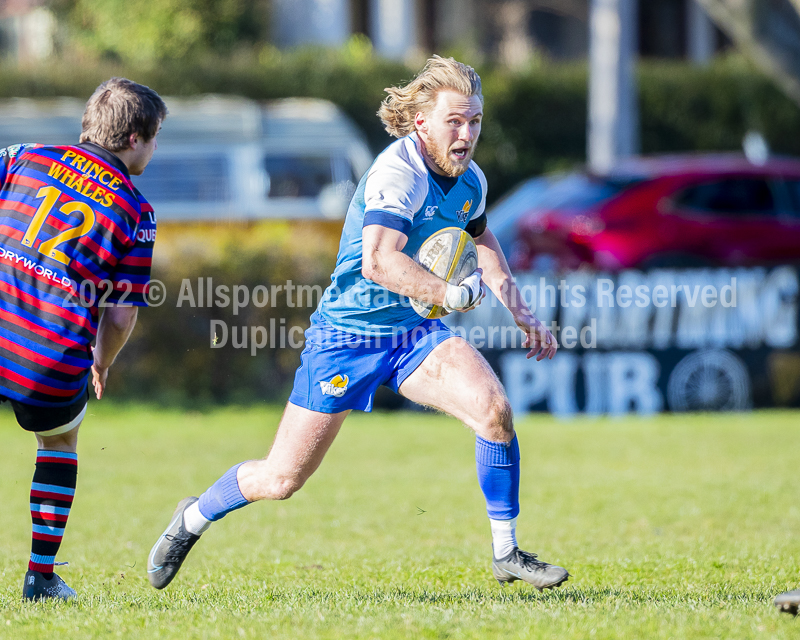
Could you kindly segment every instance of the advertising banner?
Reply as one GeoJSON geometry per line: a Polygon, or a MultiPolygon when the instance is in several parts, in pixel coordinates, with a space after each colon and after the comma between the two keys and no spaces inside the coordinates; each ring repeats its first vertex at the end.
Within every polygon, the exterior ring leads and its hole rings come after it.
{"type": "Polygon", "coordinates": [[[662,411],[739,411],[757,407],[800,407],[800,349],[798,345],[798,269],[793,266],[728,268],[628,270],[613,274],[580,270],[558,275],[518,274],[516,280],[523,298],[558,339],[560,349],[552,361],[527,360],[522,338],[508,311],[490,293],[479,308],[466,314],[452,313],[445,321],[483,353],[503,381],[515,412],[548,411],[558,414],[649,414],[662,411]]]}

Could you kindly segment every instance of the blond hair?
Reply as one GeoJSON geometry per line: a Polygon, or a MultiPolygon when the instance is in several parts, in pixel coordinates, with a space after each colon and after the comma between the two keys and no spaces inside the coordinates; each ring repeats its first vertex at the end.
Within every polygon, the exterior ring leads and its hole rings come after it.
{"type": "Polygon", "coordinates": [[[414,118],[419,111],[428,114],[434,106],[439,90],[453,90],[465,96],[478,96],[483,104],[480,78],[473,68],[450,58],[445,58],[435,55],[429,59],[417,77],[406,85],[401,87],[390,87],[385,89],[388,95],[381,104],[378,114],[388,133],[397,138],[403,137],[415,131],[414,118]]]}
{"type": "Polygon", "coordinates": [[[121,151],[129,147],[129,138],[131,134],[138,134],[147,142],[157,134],[160,122],[166,117],[168,111],[166,105],[157,93],[148,87],[123,78],[114,77],[100,85],[88,101],[83,115],[80,142],[93,142],[113,152],[121,151]]]}

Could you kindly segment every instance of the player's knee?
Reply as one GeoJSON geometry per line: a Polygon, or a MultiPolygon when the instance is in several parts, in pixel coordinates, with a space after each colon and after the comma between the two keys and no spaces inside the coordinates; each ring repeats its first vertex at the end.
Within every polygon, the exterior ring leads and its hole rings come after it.
{"type": "Polygon", "coordinates": [[[45,449],[73,453],[77,452],[77,437],[78,429],[76,428],[63,434],[52,436],[42,437],[37,435],[38,445],[40,449],[45,449]]]}
{"type": "Polygon", "coordinates": [[[505,442],[510,441],[513,437],[514,432],[513,425],[513,416],[510,404],[504,395],[497,395],[492,397],[485,414],[485,428],[489,439],[493,441],[500,441],[505,442]]]}
{"type": "Polygon", "coordinates": [[[303,483],[300,479],[292,477],[283,477],[279,478],[274,478],[266,485],[266,498],[272,500],[287,500],[302,487],[303,483]]]}

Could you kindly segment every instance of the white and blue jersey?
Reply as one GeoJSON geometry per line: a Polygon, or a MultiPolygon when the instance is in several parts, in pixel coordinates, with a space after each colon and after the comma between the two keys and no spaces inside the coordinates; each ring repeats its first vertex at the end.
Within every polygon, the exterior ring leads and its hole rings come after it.
{"type": "Polygon", "coordinates": [[[318,312],[325,321],[340,331],[365,336],[388,336],[407,331],[422,323],[423,318],[414,311],[408,298],[362,276],[362,230],[365,225],[377,224],[402,231],[409,238],[402,252],[412,257],[428,237],[445,227],[465,227],[484,213],[487,187],[483,173],[473,161],[468,170],[458,178],[447,178],[429,171],[423,158],[416,132],[396,141],[381,153],[360,182],[347,212],[332,282],[321,299],[318,312]]]}
{"type": "Polygon", "coordinates": [[[449,178],[428,171],[415,133],[393,143],[378,157],[360,183],[348,209],[332,282],[325,293],[305,335],[306,342],[289,401],[298,406],[324,413],[335,413],[352,409],[370,411],[376,389],[383,384],[397,393],[405,381],[439,344],[456,336],[441,320],[425,320],[413,310],[408,297],[393,292],[362,276],[362,228],[373,223],[402,231],[409,238],[402,252],[412,257],[428,237],[446,227],[459,227],[479,235],[485,219],[486,182],[483,174],[474,162],[460,178],[449,178]]]}

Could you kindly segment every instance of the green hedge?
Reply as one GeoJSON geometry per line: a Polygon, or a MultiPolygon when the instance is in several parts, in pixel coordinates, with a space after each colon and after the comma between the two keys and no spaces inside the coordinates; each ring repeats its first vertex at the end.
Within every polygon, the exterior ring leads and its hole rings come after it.
{"type": "MultiPolygon", "coordinates": [[[[261,223],[187,226],[160,224],[152,276],[166,286],[166,299],[160,306],[141,309],[133,335],[109,373],[109,396],[118,399],[144,399],[165,404],[181,404],[193,407],[232,402],[240,403],[285,400],[291,387],[300,352],[289,347],[288,332],[292,326],[305,330],[318,299],[304,294],[300,305],[296,291],[289,298],[284,290],[271,290],[290,281],[295,285],[315,285],[320,292],[329,284],[338,244],[338,227],[270,221],[261,223]],[[213,288],[240,286],[253,294],[260,285],[270,291],[267,297],[248,304],[237,310],[215,294],[211,307],[206,293],[209,277],[213,288]],[[251,350],[251,327],[263,327],[267,332],[274,326],[279,339],[282,327],[287,342],[259,349],[253,357],[251,350]],[[233,347],[233,327],[237,327],[240,345],[242,326],[248,329],[247,349],[233,347]],[[213,331],[212,320],[224,323],[228,330],[227,344],[223,344],[223,331],[213,331]],[[202,278],[203,298],[201,302],[198,278],[202,278]],[[213,334],[217,332],[218,344],[214,345],[213,334]]],[[[302,340],[302,331],[292,337],[302,340]]]]}

